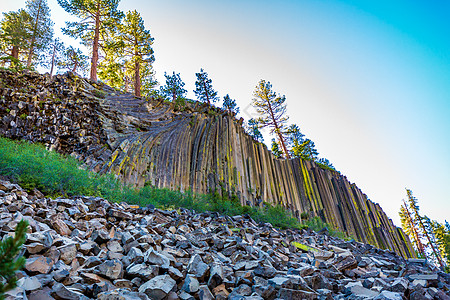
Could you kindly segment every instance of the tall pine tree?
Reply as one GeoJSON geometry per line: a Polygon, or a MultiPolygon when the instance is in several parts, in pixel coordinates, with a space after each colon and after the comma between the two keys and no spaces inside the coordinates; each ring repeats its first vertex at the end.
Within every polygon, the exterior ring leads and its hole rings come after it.
{"type": "Polygon", "coordinates": [[[116,80],[127,90],[130,83],[133,83],[135,96],[141,97],[143,86],[146,92],[157,84],[154,78],[153,65],[155,59],[152,46],[153,40],[149,30],[145,29],[144,21],[139,13],[135,10],[126,13],[117,33],[116,40],[109,44],[108,59],[106,67],[107,72],[102,73],[108,76],[118,77],[116,80]]]}
{"type": "Polygon", "coordinates": [[[422,235],[428,243],[426,245],[431,248],[432,253],[442,268],[444,268],[443,262],[442,261],[439,256],[435,246],[433,242],[425,225],[424,218],[420,215],[419,211],[419,207],[417,198],[414,197],[411,190],[410,189],[406,189],[408,200],[409,208],[410,208],[413,220],[418,226],[417,226],[419,233],[419,235],[422,235]]]}
{"type": "Polygon", "coordinates": [[[286,111],[285,96],[277,95],[272,89],[272,85],[264,80],[261,80],[256,87],[254,92],[253,105],[260,116],[257,120],[262,128],[267,126],[270,130],[271,134],[275,133],[286,158],[291,158],[287,147],[285,138],[284,136],[285,128],[288,118],[286,111]]]}
{"type": "Polygon", "coordinates": [[[196,73],[197,80],[195,81],[196,88],[194,92],[200,102],[206,102],[209,104],[216,102],[218,100],[217,93],[213,88],[212,85],[212,80],[208,78],[208,75],[202,68],[199,73],[196,73]]]}
{"type": "Polygon", "coordinates": [[[438,248],[442,256],[445,260],[447,265],[446,268],[448,273],[449,272],[450,256],[450,227],[446,221],[446,226],[436,221],[432,221],[432,225],[433,231],[437,241],[438,248]]]}
{"type": "Polygon", "coordinates": [[[110,37],[117,29],[123,16],[122,12],[118,10],[118,5],[121,0],[58,0],[59,5],[67,12],[81,19],[75,22],[66,22],[66,26],[63,30],[64,33],[72,37],[81,39],[84,45],[90,49],[92,54],[91,59],[90,79],[97,82],[97,68],[99,61],[99,56],[100,48],[104,46],[110,37]]]}
{"type": "Polygon", "coordinates": [[[422,257],[426,257],[426,255],[424,247],[421,241],[421,237],[419,235],[419,231],[416,223],[413,216],[410,211],[409,212],[408,206],[404,200],[402,201],[405,202],[401,206],[399,214],[401,219],[401,225],[403,230],[410,236],[413,241],[413,242],[416,247],[417,251],[422,257]]]}
{"type": "Polygon", "coordinates": [[[302,157],[300,147],[304,141],[304,135],[300,130],[299,126],[295,124],[291,124],[287,129],[285,133],[287,136],[287,142],[288,146],[290,149],[290,155],[293,157],[302,157]]]}
{"type": "Polygon", "coordinates": [[[28,45],[29,38],[31,37],[31,30],[30,26],[31,22],[31,17],[28,12],[23,9],[19,9],[18,11],[14,11],[6,13],[3,13],[3,18],[0,23],[0,38],[6,53],[12,58],[11,63],[11,67],[15,61],[20,60],[20,55],[26,52],[28,45]]]}
{"type": "Polygon", "coordinates": [[[47,4],[47,0],[28,0],[26,3],[26,10],[30,16],[32,22],[30,28],[30,33],[28,50],[27,65],[26,63],[27,69],[31,67],[33,60],[36,60],[45,48],[52,42],[53,32],[53,23],[50,16],[50,10],[47,4]]]}
{"type": "Polygon", "coordinates": [[[48,64],[50,68],[50,76],[52,76],[55,69],[60,63],[60,62],[64,60],[65,47],[63,43],[57,38],[52,41],[48,50],[47,56],[49,61],[48,64]]]}

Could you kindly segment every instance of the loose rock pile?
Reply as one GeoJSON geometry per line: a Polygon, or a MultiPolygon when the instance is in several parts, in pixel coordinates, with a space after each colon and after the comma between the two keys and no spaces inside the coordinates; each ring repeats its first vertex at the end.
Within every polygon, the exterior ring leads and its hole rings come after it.
{"type": "Polygon", "coordinates": [[[189,210],[165,211],[152,207],[136,208],[124,203],[111,203],[101,198],[83,197],[50,199],[35,191],[29,195],[17,185],[0,180],[0,214],[1,236],[12,235],[16,224],[22,219],[27,219],[30,224],[24,251],[27,262],[24,270],[19,273],[19,287],[9,293],[6,299],[254,299],[450,299],[450,277],[422,259],[404,260],[393,253],[353,241],[345,241],[308,230],[277,230],[269,224],[258,224],[247,216],[228,217],[213,213],[195,213],[189,210]]]}
{"type": "Polygon", "coordinates": [[[95,166],[96,162],[106,160],[112,153],[107,147],[105,134],[98,114],[102,91],[95,88],[95,83],[89,82],[85,79],[81,79],[70,73],[63,75],[58,75],[51,77],[33,72],[16,73],[0,68],[0,135],[15,139],[23,139],[44,144],[49,148],[65,154],[69,154],[95,166]]]}

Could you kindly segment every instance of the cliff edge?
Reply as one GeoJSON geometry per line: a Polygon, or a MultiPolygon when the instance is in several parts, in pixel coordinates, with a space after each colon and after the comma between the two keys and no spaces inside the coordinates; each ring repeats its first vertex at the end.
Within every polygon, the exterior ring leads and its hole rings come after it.
{"type": "Polygon", "coordinates": [[[126,93],[119,92],[105,85],[80,78],[72,74],[59,75],[51,77],[30,72],[18,73],[0,69],[0,135],[16,139],[25,139],[46,144],[49,148],[75,157],[83,161],[88,168],[101,173],[110,172],[119,176],[124,182],[138,186],[146,184],[183,190],[189,189],[202,193],[213,191],[237,195],[243,205],[259,205],[263,202],[283,205],[299,218],[302,213],[306,213],[311,217],[318,216],[324,221],[362,242],[368,243],[383,249],[390,249],[405,257],[414,257],[414,251],[408,237],[386,215],[379,205],[370,201],[359,188],[337,172],[322,169],[313,162],[300,159],[282,160],[276,159],[265,145],[255,142],[244,130],[240,121],[233,116],[219,109],[200,103],[189,103],[183,108],[176,110],[171,103],[166,103],[156,99],[145,100],[126,93]]]}

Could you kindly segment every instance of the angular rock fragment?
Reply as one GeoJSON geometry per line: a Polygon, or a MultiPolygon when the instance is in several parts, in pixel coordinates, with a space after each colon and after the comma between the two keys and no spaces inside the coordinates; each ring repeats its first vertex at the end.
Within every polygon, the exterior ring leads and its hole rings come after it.
{"type": "Polygon", "coordinates": [[[40,273],[41,274],[45,274],[49,273],[53,265],[53,261],[49,258],[47,258],[43,256],[37,256],[39,257],[35,257],[27,259],[25,266],[25,271],[26,269],[29,273],[34,274],[40,273]]]}
{"type": "Polygon", "coordinates": [[[161,275],[153,278],[145,283],[139,287],[139,292],[144,293],[151,299],[159,300],[163,299],[175,288],[176,284],[175,280],[174,280],[168,275],[161,275]]]}

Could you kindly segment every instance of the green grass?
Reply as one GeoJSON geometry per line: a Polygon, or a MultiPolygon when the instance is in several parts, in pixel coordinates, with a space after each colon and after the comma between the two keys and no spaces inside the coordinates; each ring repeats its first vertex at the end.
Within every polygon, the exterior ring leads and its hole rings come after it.
{"type": "Polygon", "coordinates": [[[151,204],[161,208],[178,208],[182,207],[200,212],[209,211],[218,212],[229,216],[248,214],[257,222],[267,222],[279,228],[305,228],[305,225],[301,223],[286,210],[280,206],[272,206],[266,203],[264,208],[258,208],[246,206],[241,206],[236,197],[221,196],[217,193],[203,195],[194,193],[190,191],[183,192],[149,186],[138,189],[123,185],[110,174],[100,175],[82,169],[79,162],[71,157],[66,157],[52,151],[48,151],[41,145],[33,144],[23,141],[19,142],[0,137],[0,175],[19,184],[24,188],[30,191],[36,188],[49,197],[82,195],[89,196],[100,196],[111,201],[120,202],[124,201],[128,203],[143,206],[151,204]]]}

